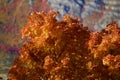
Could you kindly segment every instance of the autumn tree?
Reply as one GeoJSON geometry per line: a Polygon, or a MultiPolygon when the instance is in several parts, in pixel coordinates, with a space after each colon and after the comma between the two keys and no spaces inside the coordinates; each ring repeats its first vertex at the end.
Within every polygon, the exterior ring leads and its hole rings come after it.
{"type": "Polygon", "coordinates": [[[47,13],[43,12],[34,12],[29,16],[28,21],[28,22],[22,30],[22,38],[27,40],[26,41],[20,51],[20,56],[16,59],[15,60],[14,64],[10,69],[9,74],[9,78],[8,80],[56,80],[96,80],[94,79],[101,80],[110,80],[108,79],[115,80],[120,79],[120,29],[116,23],[112,23],[107,26],[105,30],[104,28],[101,32],[92,32],[87,29],[87,27],[84,27],[82,23],[78,18],[72,17],[69,15],[64,16],[62,20],[61,21],[57,21],[56,17],[58,13],[53,11],[51,11],[47,13]]]}

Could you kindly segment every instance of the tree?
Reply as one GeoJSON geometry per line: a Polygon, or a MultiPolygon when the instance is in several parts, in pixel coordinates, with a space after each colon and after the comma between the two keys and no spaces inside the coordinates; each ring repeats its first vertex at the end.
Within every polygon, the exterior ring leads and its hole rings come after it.
{"type": "Polygon", "coordinates": [[[119,41],[120,36],[119,34],[119,30],[118,26],[114,23],[111,24],[105,29],[101,32],[100,33],[96,32],[91,32],[87,29],[88,28],[83,26],[82,22],[77,18],[73,18],[69,15],[64,16],[62,20],[63,21],[57,21],[56,17],[58,13],[53,11],[51,11],[47,13],[43,12],[35,12],[30,15],[28,23],[22,30],[22,38],[23,38],[27,39],[20,51],[20,56],[16,59],[15,60],[14,64],[10,69],[9,74],[9,78],[8,80],[43,80],[41,79],[48,80],[92,80],[97,79],[101,80],[114,79],[119,79],[120,75],[118,73],[120,72],[119,69],[120,68],[119,63],[120,62],[119,51],[120,47],[118,46],[120,42],[119,41]],[[118,61],[114,64],[116,65],[110,63],[111,59],[113,61],[118,61]],[[112,48],[113,53],[110,53],[110,52],[112,48]],[[110,39],[111,43],[107,43],[110,39]]]}

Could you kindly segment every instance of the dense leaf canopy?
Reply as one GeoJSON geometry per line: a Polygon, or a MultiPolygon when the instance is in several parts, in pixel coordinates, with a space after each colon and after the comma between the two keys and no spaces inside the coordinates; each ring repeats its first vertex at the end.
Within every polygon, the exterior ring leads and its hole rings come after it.
{"type": "Polygon", "coordinates": [[[32,13],[29,17],[28,23],[22,30],[22,38],[27,39],[20,51],[20,56],[15,60],[14,64],[10,69],[9,74],[9,78],[8,80],[56,80],[96,80],[94,79],[101,80],[108,80],[110,79],[115,80],[120,79],[120,29],[116,23],[114,22],[108,25],[107,25],[106,29],[105,29],[100,32],[91,32],[86,28],[88,27],[84,27],[82,23],[78,18],[74,18],[69,15],[64,16],[62,20],[63,21],[57,21],[56,17],[58,13],[56,12],[51,11],[47,13],[43,12],[36,12],[32,13]]]}

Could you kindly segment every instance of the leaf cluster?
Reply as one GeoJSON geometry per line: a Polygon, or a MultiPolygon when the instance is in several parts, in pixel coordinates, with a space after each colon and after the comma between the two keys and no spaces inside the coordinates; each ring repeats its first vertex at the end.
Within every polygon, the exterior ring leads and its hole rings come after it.
{"type": "Polygon", "coordinates": [[[27,38],[28,40],[23,46],[20,51],[20,56],[15,60],[14,65],[10,68],[9,75],[9,80],[60,80],[108,80],[110,79],[115,80],[120,79],[120,29],[116,23],[112,23],[107,26],[105,30],[104,28],[101,32],[93,32],[89,31],[86,27],[84,27],[82,23],[78,18],[74,18],[69,15],[64,16],[62,20],[63,21],[57,21],[56,17],[58,13],[53,11],[51,11],[47,13],[43,12],[35,12],[30,15],[28,23],[22,30],[22,38],[27,38]]]}

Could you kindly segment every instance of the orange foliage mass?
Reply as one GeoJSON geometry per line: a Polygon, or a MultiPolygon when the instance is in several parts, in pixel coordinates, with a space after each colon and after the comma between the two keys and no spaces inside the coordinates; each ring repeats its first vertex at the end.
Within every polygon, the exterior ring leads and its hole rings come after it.
{"type": "Polygon", "coordinates": [[[120,29],[116,23],[112,23],[108,25],[105,29],[100,32],[91,32],[85,27],[83,25],[79,19],[75,18],[73,18],[69,15],[64,16],[62,20],[63,21],[57,21],[56,17],[58,13],[56,12],[51,11],[47,13],[43,12],[35,12],[30,15],[28,23],[22,30],[22,38],[27,38],[29,39],[23,46],[20,51],[21,55],[15,60],[14,64],[10,69],[9,74],[9,78],[8,80],[56,80],[96,80],[94,79],[101,80],[108,80],[110,79],[115,80],[120,79],[120,29]]]}

